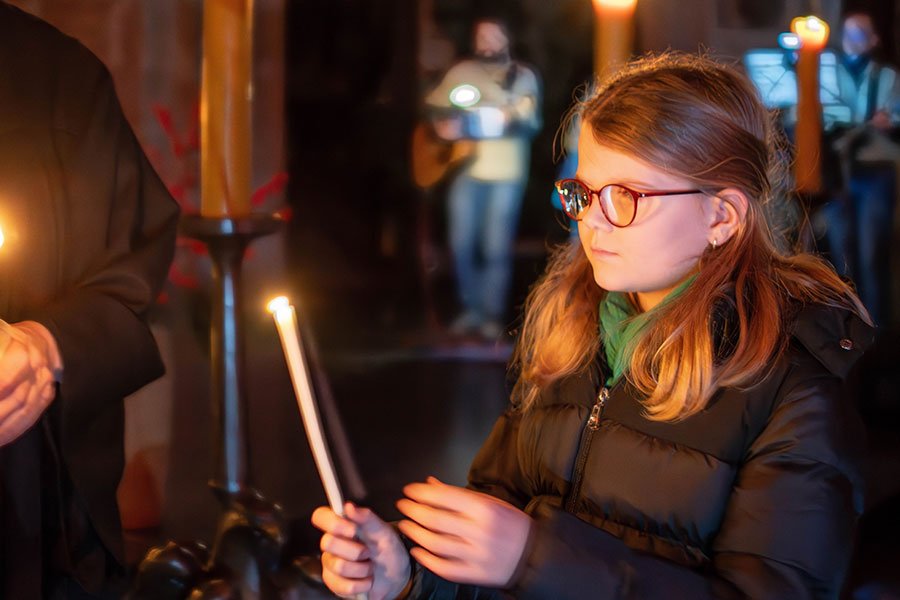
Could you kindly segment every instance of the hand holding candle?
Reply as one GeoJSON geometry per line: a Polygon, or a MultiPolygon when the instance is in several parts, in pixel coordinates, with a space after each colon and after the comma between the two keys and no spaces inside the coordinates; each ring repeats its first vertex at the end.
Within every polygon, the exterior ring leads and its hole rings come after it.
{"type": "Polygon", "coordinates": [[[397,532],[370,510],[348,503],[345,517],[340,517],[326,507],[319,507],[312,515],[312,524],[323,532],[320,544],[322,551],[323,581],[331,591],[342,597],[351,596],[358,599],[387,600],[405,596],[404,592],[411,583],[411,568],[409,555],[397,532]]]}

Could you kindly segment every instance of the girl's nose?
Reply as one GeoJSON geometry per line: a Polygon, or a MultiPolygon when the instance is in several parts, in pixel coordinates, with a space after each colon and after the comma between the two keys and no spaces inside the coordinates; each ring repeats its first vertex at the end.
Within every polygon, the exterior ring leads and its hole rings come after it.
{"type": "Polygon", "coordinates": [[[586,225],[589,229],[598,231],[609,232],[615,227],[609,221],[604,214],[597,198],[594,198],[581,220],[581,224],[586,225]]]}

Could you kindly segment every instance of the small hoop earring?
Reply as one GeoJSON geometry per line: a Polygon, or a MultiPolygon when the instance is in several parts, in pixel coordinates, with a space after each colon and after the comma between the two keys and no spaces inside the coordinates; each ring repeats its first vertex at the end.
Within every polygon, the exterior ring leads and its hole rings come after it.
{"type": "Polygon", "coordinates": [[[712,245],[713,249],[716,249],[717,247],[717,240],[715,237],[713,241],[712,240],[712,245]]]}

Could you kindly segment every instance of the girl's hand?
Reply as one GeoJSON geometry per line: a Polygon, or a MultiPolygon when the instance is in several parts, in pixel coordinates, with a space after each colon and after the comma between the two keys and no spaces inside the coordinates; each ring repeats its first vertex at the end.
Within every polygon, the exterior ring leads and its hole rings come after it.
{"type": "Polygon", "coordinates": [[[403,592],[411,576],[409,555],[396,532],[369,509],[357,507],[349,502],[345,506],[345,516],[341,517],[328,507],[319,507],[312,514],[312,524],[324,532],[320,544],[322,552],[323,581],[331,591],[340,596],[351,596],[368,592],[368,600],[392,600],[403,592]]]}
{"type": "Polygon", "coordinates": [[[407,485],[403,490],[408,498],[399,500],[396,507],[411,520],[400,521],[399,529],[420,547],[411,550],[412,556],[422,565],[438,575],[451,581],[500,588],[509,585],[522,557],[532,524],[532,519],[516,507],[489,495],[441,483],[431,476],[426,482],[407,485]]]}

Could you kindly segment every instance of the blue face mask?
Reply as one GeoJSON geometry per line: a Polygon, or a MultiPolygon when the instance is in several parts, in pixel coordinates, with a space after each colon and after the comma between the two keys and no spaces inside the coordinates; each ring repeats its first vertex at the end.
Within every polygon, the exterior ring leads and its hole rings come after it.
{"type": "Polygon", "coordinates": [[[868,34],[864,31],[860,29],[852,29],[848,28],[844,33],[844,37],[848,42],[861,45],[866,43],[868,40],[868,34]]]}
{"type": "Polygon", "coordinates": [[[845,55],[844,62],[848,69],[853,72],[861,72],[868,64],[870,60],[870,53],[866,52],[858,55],[845,55]]]}

